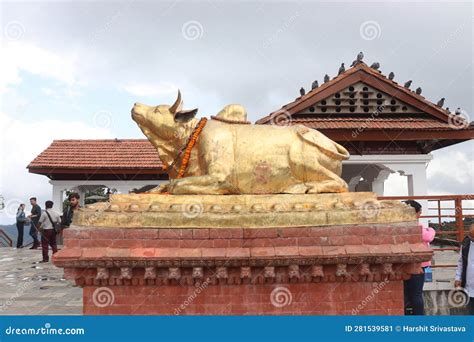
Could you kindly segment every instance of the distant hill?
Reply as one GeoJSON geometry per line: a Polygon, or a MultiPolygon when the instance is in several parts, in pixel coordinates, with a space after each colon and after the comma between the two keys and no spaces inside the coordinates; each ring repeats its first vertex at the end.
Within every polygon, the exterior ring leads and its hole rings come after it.
{"type": "MultiPolygon", "coordinates": [[[[17,246],[16,245],[18,233],[15,223],[11,225],[0,225],[0,227],[13,241],[13,247],[17,246]]],[[[32,238],[29,235],[30,226],[25,226],[24,231],[24,238],[23,240],[25,245],[32,242],[32,238]]]]}

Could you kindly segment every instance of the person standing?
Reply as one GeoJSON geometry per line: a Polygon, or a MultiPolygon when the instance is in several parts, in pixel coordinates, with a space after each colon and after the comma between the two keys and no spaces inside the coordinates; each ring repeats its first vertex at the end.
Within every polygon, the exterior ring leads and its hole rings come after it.
{"type": "Polygon", "coordinates": [[[80,208],[80,206],[79,201],[80,197],[78,193],[70,193],[68,197],[69,205],[64,209],[61,222],[62,229],[70,228],[69,227],[72,222],[74,214],[75,211],[80,208]]]}
{"type": "Polygon", "coordinates": [[[45,201],[45,209],[42,213],[39,220],[39,228],[41,235],[41,240],[42,254],[43,258],[42,262],[48,262],[49,260],[48,249],[51,245],[53,255],[57,252],[56,233],[56,226],[60,224],[61,218],[59,214],[52,210],[54,202],[50,201],[45,201]]]}
{"type": "MultiPolygon", "coordinates": [[[[423,273],[419,274],[412,274],[410,279],[404,281],[404,292],[405,310],[405,314],[420,315],[424,315],[424,307],[423,290],[425,279],[425,269],[431,265],[431,261],[421,263],[423,273]],[[411,308],[411,312],[407,309],[411,308]]],[[[422,241],[428,246],[430,242],[434,239],[436,233],[434,229],[430,227],[425,227],[420,224],[422,241]]],[[[419,219],[422,213],[422,205],[418,202],[413,200],[404,201],[406,204],[412,206],[415,210],[417,218],[419,219]]]]}
{"type": "Polygon", "coordinates": [[[471,249],[474,244],[474,224],[471,224],[468,235],[464,239],[461,245],[458,262],[455,278],[454,286],[457,288],[463,287],[466,292],[469,297],[468,310],[470,315],[474,315],[474,251],[471,249]]]}
{"type": "Polygon", "coordinates": [[[29,235],[33,238],[33,244],[31,248],[29,249],[35,249],[39,247],[40,245],[38,237],[38,229],[39,221],[41,214],[41,208],[37,203],[37,198],[35,197],[31,197],[30,200],[30,204],[32,205],[31,214],[27,217],[29,218],[31,223],[29,235]]]}
{"type": "Polygon", "coordinates": [[[24,228],[25,224],[27,220],[26,215],[24,211],[25,207],[25,204],[21,203],[19,207],[16,214],[16,225],[18,233],[17,237],[17,241],[16,248],[23,248],[24,228]]]}

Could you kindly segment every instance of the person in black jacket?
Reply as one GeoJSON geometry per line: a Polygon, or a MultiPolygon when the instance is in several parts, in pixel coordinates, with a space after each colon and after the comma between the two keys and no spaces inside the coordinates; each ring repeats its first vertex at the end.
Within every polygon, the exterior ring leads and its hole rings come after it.
{"type": "Polygon", "coordinates": [[[33,239],[33,244],[31,248],[29,249],[35,249],[39,247],[40,245],[38,237],[38,234],[39,220],[41,216],[41,207],[37,204],[37,200],[35,196],[30,198],[30,204],[32,205],[31,214],[27,217],[30,218],[31,225],[30,226],[30,230],[29,234],[33,239]]]}
{"type": "Polygon", "coordinates": [[[460,254],[457,267],[454,285],[456,289],[457,288],[462,287],[467,293],[469,297],[468,306],[469,314],[474,316],[474,251],[471,250],[471,248],[474,244],[474,224],[471,224],[470,229],[468,234],[462,242],[460,250],[460,254]]]}
{"type": "Polygon", "coordinates": [[[75,211],[80,208],[79,201],[80,197],[78,193],[70,193],[68,197],[69,204],[63,211],[62,219],[61,221],[61,225],[62,229],[68,228],[71,225],[73,217],[75,211]]]}

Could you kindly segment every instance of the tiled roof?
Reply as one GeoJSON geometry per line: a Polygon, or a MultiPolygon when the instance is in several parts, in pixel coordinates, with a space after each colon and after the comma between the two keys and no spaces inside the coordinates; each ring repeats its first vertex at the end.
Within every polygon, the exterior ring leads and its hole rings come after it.
{"type": "Polygon", "coordinates": [[[286,118],[285,122],[293,124],[301,123],[309,127],[321,129],[352,129],[360,127],[363,122],[366,128],[375,129],[432,130],[447,130],[451,131],[462,130],[473,130],[474,126],[462,125],[462,129],[449,125],[450,113],[446,110],[429,101],[424,97],[388,78],[380,72],[371,68],[364,63],[359,63],[334,78],[284,106],[280,109],[258,120],[256,124],[268,124],[273,122],[275,117],[283,114],[286,118]],[[375,118],[370,118],[370,114],[365,117],[348,113],[326,113],[331,115],[297,114],[322,100],[359,82],[364,83],[406,103],[420,111],[423,115],[417,114],[388,118],[384,118],[384,115],[380,115],[375,118]]]}
{"type": "Polygon", "coordinates": [[[103,169],[151,169],[160,170],[163,166],[156,150],[148,140],[144,139],[111,139],[109,140],[54,140],[51,145],[35,158],[26,168],[31,169],[88,169],[92,170],[103,169]]]}
{"type": "Polygon", "coordinates": [[[376,120],[363,117],[358,118],[352,117],[346,118],[333,116],[325,118],[318,118],[313,116],[312,117],[292,119],[288,122],[292,125],[301,124],[311,128],[328,130],[335,129],[346,129],[350,130],[362,128],[367,129],[381,129],[388,130],[392,129],[403,130],[442,130],[453,130],[453,128],[448,124],[435,119],[407,118],[377,118],[376,120]]]}

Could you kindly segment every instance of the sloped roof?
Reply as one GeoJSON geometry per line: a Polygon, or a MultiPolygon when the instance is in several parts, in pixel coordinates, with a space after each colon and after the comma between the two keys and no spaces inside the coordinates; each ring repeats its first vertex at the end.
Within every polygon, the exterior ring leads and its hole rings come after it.
{"type": "Polygon", "coordinates": [[[104,140],[54,140],[51,145],[36,157],[27,167],[31,172],[38,173],[49,172],[47,173],[62,172],[65,170],[90,170],[94,171],[101,170],[151,170],[163,172],[162,169],[163,164],[159,158],[157,151],[149,141],[145,139],[114,139],[104,140]]]}
{"type": "Polygon", "coordinates": [[[466,132],[469,139],[474,138],[474,125],[468,123],[460,117],[456,117],[448,111],[436,105],[424,97],[388,78],[380,72],[368,66],[362,62],[347,70],[331,80],[312,90],[279,109],[260,119],[255,123],[260,124],[279,123],[274,121],[278,116],[285,116],[284,122],[291,125],[301,124],[314,128],[324,130],[346,130],[357,129],[361,127],[368,130],[375,129],[423,131],[435,130],[440,131],[466,132]],[[320,107],[321,102],[333,95],[343,91],[356,84],[362,84],[373,88],[400,102],[408,113],[390,113],[374,117],[371,113],[352,113],[348,111],[341,113],[335,113],[331,108],[325,113],[314,113],[308,112],[308,107],[314,112],[315,106],[320,107]]]}

